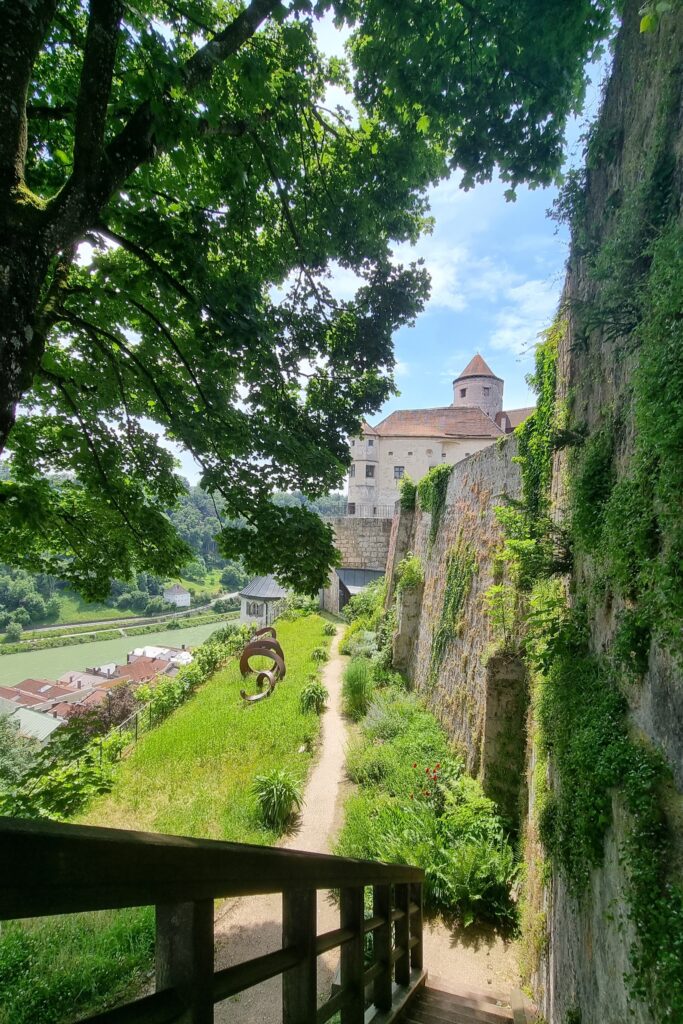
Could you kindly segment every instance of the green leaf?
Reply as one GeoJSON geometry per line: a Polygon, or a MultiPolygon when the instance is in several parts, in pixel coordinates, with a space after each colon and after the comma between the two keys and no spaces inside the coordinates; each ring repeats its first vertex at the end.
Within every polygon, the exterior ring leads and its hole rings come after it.
{"type": "Polygon", "coordinates": [[[68,165],[70,161],[68,155],[64,150],[60,149],[54,150],[54,155],[57,159],[62,165],[68,165]]]}
{"type": "Polygon", "coordinates": [[[654,12],[645,14],[641,19],[640,24],[640,33],[647,33],[655,31],[657,27],[658,21],[657,15],[654,12]]]}
{"type": "Polygon", "coordinates": [[[416,126],[417,130],[420,134],[425,134],[429,131],[430,125],[430,119],[428,115],[424,114],[418,119],[416,126]]]}

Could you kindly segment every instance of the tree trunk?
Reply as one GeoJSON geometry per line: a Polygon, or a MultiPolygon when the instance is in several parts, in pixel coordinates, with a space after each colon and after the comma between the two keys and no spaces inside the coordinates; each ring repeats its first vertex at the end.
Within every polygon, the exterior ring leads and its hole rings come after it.
{"type": "Polygon", "coordinates": [[[41,284],[46,270],[45,261],[38,252],[38,245],[0,245],[0,454],[4,449],[15,421],[17,405],[31,385],[42,356],[44,345],[42,333],[37,330],[35,312],[41,284]]]}

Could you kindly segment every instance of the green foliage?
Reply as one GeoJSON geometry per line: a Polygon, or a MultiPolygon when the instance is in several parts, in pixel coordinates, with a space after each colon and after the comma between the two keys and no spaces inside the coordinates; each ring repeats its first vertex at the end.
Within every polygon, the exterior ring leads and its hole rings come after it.
{"type": "Polygon", "coordinates": [[[0,790],[17,785],[23,775],[29,771],[39,750],[38,744],[34,741],[19,735],[19,728],[18,723],[7,715],[1,713],[0,718],[0,790]]]}
{"type": "Polygon", "coordinates": [[[666,772],[660,755],[629,737],[625,700],[606,661],[588,654],[585,643],[585,625],[568,615],[546,654],[547,671],[539,677],[535,699],[541,740],[560,781],[549,796],[540,821],[541,839],[565,874],[571,890],[579,896],[588,886],[591,868],[602,862],[606,831],[612,819],[612,805],[615,789],[622,794],[631,822],[620,856],[628,877],[626,915],[634,925],[637,937],[631,952],[631,970],[627,978],[631,994],[651,1006],[658,1020],[676,1020],[683,1012],[683,978],[679,970],[683,948],[683,888],[668,879],[671,855],[668,828],[659,798],[666,772]]]}
{"type": "Polygon", "coordinates": [[[484,594],[484,605],[495,635],[500,645],[500,650],[505,653],[515,653],[519,646],[519,627],[518,600],[515,588],[509,584],[492,584],[484,594]]]}
{"type": "Polygon", "coordinates": [[[606,506],[616,479],[614,464],[615,424],[609,422],[593,433],[574,454],[570,479],[570,494],[573,538],[579,547],[585,551],[593,550],[600,538],[606,506]]]}
{"type": "Polygon", "coordinates": [[[17,621],[8,622],[5,633],[5,643],[12,644],[16,644],[20,641],[23,630],[23,626],[17,621]]]}
{"type": "Polygon", "coordinates": [[[430,469],[417,485],[417,494],[420,508],[431,515],[429,539],[430,547],[432,546],[438,533],[445,507],[447,489],[453,466],[445,465],[440,465],[430,469]]]}
{"type": "Polygon", "coordinates": [[[386,579],[382,577],[366,586],[357,594],[352,597],[344,608],[344,617],[352,623],[359,619],[365,620],[369,629],[376,626],[383,613],[386,594],[386,579]]]}
{"type": "Polygon", "coordinates": [[[683,563],[683,519],[680,513],[680,495],[683,491],[683,327],[679,315],[683,302],[683,230],[677,226],[668,227],[652,247],[652,263],[642,297],[642,317],[636,332],[640,341],[639,362],[634,375],[634,397],[636,426],[635,449],[627,472],[617,479],[612,463],[615,430],[608,422],[578,452],[571,481],[573,532],[577,543],[595,559],[608,584],[633,607],[623,615],[615,647],[623,661],[641,671],[646,664],[651,636],[656,636],[678,656],[683,656],[683,640],[679,626],[683,618],[683,587],[680,574],[683,563]]]}
{"type": "Polygon", "coordinates": [[[397,592],[409,589],[414,589],[420,586],[424,583],[424,570],[421,561],[418,556],[409,554],[397,564],[395,575],[395,588],[397,592]]]}
{"type": "Polygon", "coordinates": [[[342,685],[342,701],[344,713],[356,722],[366,714],[373,690],[371,667],[367,658],[357,656],[352,659],[344,669],[342,685]]]}
{"type": "Polygon", "coordinates": [[[285,768],[277,768],[257,777],[254,781],[254,790],[264,825],[277,834],[282,834],[290,823],[294,812],[300,809],[302,801],[302,790],[298,779],[285,768]]]}
{"type": "MultiPolygon", "coordinates": [[[[637,430],[632,471],[617,478],[614,453],[614,423],[610,417],[569,460],[573,544],[592,555],[598,575],[629,602],[610,652],[600,657],[590,651],[588,620],[578,599],[570,612],[561,580],[547,577],[552,568],[546,559],[527,559],[519,584],[528,595],[525,647],[532,674],[539,765],[551,765],[552,786],[541,795],[539,826],[542,842],[577,897],[587,890],[591,869],[602,863],[606,833],[612,820],[614,796],[618,793],[628,812],[626,840],[619,854],[628,876],[625,913],[636,930],[627,982],[632,996],[650,1005],[658,1020],[676,1020],[683,1012],[683,981],[679,970],[683,947],[683,889],[670,880],[671,847],[660,795],[667,776],[660,754],[629,736],[627,704],[619,686],[618,660],[645,666],[653,628],[676,649],[681,618],[680,606],[665,607],[680,572],[680,549],[676,552],[677,569],[665,559],[670,543],[676,551],[680,521],[676,508],[653,499],[658,486],[664,488],[668,504],[681,492],[681,418],[671,413],[683,396],[679,332],[681,249],[680,230],[671,228],[655,245],[641,324],[642,349],[634,383],[637,430]]],[[[521,516],[514,511],[502,519],[509,545],[528,539],[550,548],[555,537],[548,516],[552,462],[552,404],[544,401],[545,415],[527,421],[521,453],[523,488],[521,516]]],[[[542,349],[536,386],[549,385],[548,365],[542,349]]]]}
{"type": "Polygon", "coordinates": [[[332,622],[327,622],[323,628],[323,634],[326,636],[335,636],[337,632],[337,626],[332,622]]]}
{"type": "Polygon", "coordinates": [[[311,653],[311,657],[314,662],[318,664],[324,663],[328,660],[329,656],[328,652],[326,648],[321,646],[314,649],[311,653]]]}
{"type": "Polygon", "coordinates": [[[72,915],[26,922],[4,922],[0,936],[0,1024],[61,1024],[103,1008],[115,1006],[143,982],[152,962],[154,949],[154,910],[149,908],[72,915]]]}
{"type": "Polygon", "coordinates": [[[336,849],[342,855],[420,865],[426,871],[425,902],[430,908],[458,914],[467,925],[476,918],[508,924],[515,916],[509,892],[518,872],[513,853],[506,840],[493,803],[484,796],[478,783],[463,772],[461,764],[453,758],[443,729],[415,696],[390,687],[375,696],[362,723],[360,740],[348,750],[347,765],[348,774],[360,787],[360,793],[347,801],[344,825],[336,849]]]}
{"type": "Polygon", "coordinates": [[[278,615],[279,619],[290,620],[316,614],[319,608],[319,602],[317,597],[310,597],[298,595],[290,595],[281,603],[278,615]]]}
{"type": "Polygon", "coordinates": [[[253,778],[276,768],[288,768],[303,785],[320,728],[318,716],[300,712],[299,695],[316,668],[309,655],[323,640],[323,619],[314,616],[278,624],[278,636],[287,657],[287,678],[269,700],[248,706],[238,697],[243,684],[237,659],[233,657],[158,726],[146,733],[117,767],[112,791],[91,803],[82,819],[84,823],[261,844],[273,842],[276,835],[264,832],[253,788],[253,778]]]}
{"type": "Polygon", "coordinates": [[[477,570],[475,554],[460,532],[446,557],[446,575],[443,604],[438,624],[433,634],[431,654],[430,677],[435,678],[450,643],[459,635],[462,609],[469,594],[474,575],[477,570]]]}
{"type": "Polygon", "coordinates": [[[407,474],[399,482],[399,500],[401,510],[405,512],[411,512],[415,509],[417,494],[417,485],[407,474]]]}
{"type": "MultiPolygon", "coordinates": [[[[94,797],[110,790],[115,778],[114,765],[126,743],[126,736],[115,732],[104,738],[92,738],[92,731],[83,727],[85,723],[74,717],[54,735],[51,741],[34,760],[29,771],[12,785],[0,787],[0,813],[24,817],[49,817],[65,819],[77,813],[94,797]]],[[[153,686],[140,686],[136,692],[137,699],[149,707],[149,720],[157,724],[189,698],[199,686],[223,664],[241,650],[249,634],[247,627],[227,627],[210,635],[209,639],[194,651],[193,662],[180,670],[175,677],[163,679],[153,686]]]]}
{"type": "Polygon", "coordinates": [[[536,410],[514,431],[518,441],[518,458],[521,468],[525,509],[531,536],[538,536],[543,533],[549,508],[552,461],[557,425],[556,392],[558,346],[567,324],[563,316],[558,316],[544,335],[542,342],[536,347],[535,372],[527,377],[527,382],[537,395],[536,410]]]}
{"type": "MultiPolygon", "coordinates": [[[[84,631],[77,628],[68,629],[68,635],[63,635],[62,631],[49,631],[45,634],[37,634],[37,639],[27,640],[11,645],[0,646],[0,656],[54,648],[74,646],[87,643],[120,638],[122,636],[139,636],[157,632],[161,629],[180,629],[214,622],[218,623],[226,618],[226,613],[216,614],[212,612],[204,613],[171,620],[162,624],[158,622],[140,626],[112,629],[99,629],[95,631],[84,631]]],[[[231,617],[229,612],[227,618],[231,617]]]]}
{"type": "Polygon", "coordinates": [[[323,712],[330,694],[320,679],[313,677],[304,687],[300,694],[299,704],[301,712],[305,714],[312,711],[319,715],[323,712]]]}

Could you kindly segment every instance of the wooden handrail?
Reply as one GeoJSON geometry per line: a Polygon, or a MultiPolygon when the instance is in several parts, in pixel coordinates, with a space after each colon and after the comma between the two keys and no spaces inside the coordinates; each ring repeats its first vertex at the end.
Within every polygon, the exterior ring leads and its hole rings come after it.
{"type": "Polygon", "coordinates": [[[157,924],[156,962],[157,992],[88,1019],[91,1024],[211,1024],[215,1003],[280,974],[283,979],[283,1024],[316,1024],[340,1011],[342,1024],[362,1024],[373,1016],[366,1006],[366,991],[370,982],[378,1021],[389,1022],[427,977],[422,968],[422,886],[424,872],[416,867],[372,862],[258,846],[39,821],[0,818],[0,920],[155,905],[157,924]],[[280,892],[283,897],[283,942],[280,950],[213,972],[214,899],[280,892]],[[333,948],[341,949],[341,990],[318,1009],[316,982],[316,957],[333,948]],[[318,936],[316,921],[316,890],[332,889],[340,893],[340,927],[318,936]],[[373,917],[364,918],[364,887],[374,887],[373,917]],[[364,945],[369,935],[373,951],[372,963],[364,964],[364,945]],[[27,885],[19,887],[15,882],[18,864],[27,885]]]}

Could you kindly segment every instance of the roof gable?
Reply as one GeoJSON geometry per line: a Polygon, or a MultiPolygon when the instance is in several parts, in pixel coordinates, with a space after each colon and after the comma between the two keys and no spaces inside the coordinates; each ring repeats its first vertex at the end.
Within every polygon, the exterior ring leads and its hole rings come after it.
{"type": "Polygon", "coordinates": [[[478,352],[470,361],[466,367],[456,379],[457,380],[471,376],[481,376],[490,377],[494,379],[500,379],[493,372],[480,354],[478,352]]]}
{"type": "Polygon", "coordinates": [[[405,436],[447,438],[489,437],[494,438],[500,436],[503,432],[498,424],[477,407],[460,408],[452,406],[431,409],[401,410],[392,413],[378,425],[375,432],[381,437],[394,437],[405,436]]]}

